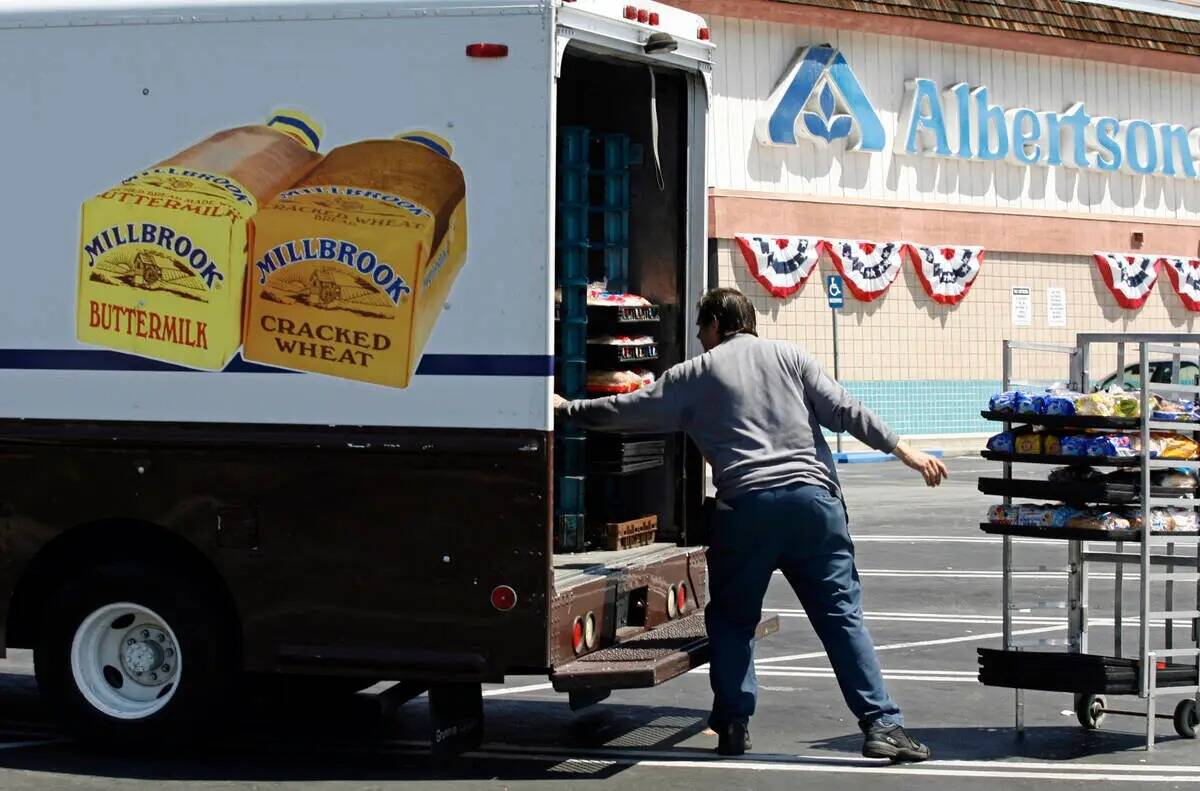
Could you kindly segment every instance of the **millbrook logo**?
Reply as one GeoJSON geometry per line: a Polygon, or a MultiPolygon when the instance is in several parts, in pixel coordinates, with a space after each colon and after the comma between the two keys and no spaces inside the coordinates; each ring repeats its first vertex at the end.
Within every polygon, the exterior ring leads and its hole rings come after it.
{"type": "Polygon", "coordinates": [[[887,142],[885,130],[877,113],[858,80],[840,51],[828,44],[801,49],[766,102],[766,108],[756,124],[757,137],[765,145],[797,145],[797,134],[814,142],[830,143],[843,138],[849,150],[869,152],[883,152],[887,142]]]}

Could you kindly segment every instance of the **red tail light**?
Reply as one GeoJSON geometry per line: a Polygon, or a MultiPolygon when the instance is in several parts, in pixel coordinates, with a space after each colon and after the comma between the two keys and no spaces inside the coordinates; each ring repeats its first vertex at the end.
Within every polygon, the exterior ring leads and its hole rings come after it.
{"type": "Polygon", "coordinates": [[[652,26],[660,26],[660,15],[656,12],[650,12],[648,16],[649,24],[652,26]]]}
{"type": "Polygon", "coordinates": [[[624,10],[624,18],[631,20],[637,20],[638,12],[637,8],[631,5],[627,5],[624,10]]]}
{"type": "Polygon", "coordinates": [[[649,20],[649,15],[647,11],[643,9],[639,9],[637,12],[637,20],[639,23],[646,24],[649,20]]]}
{"type": "Polygon", "coordinates": [[[476,58],[500,58],[507,57],[509,50],[508,46],[504,44],[488,43],[476,43],[466,46],[466,56],[476,58]]]}
{"type": "Polygon", "coordinates": [[[514,589],[506,585],[502,585],[496,587],[491,594],[491,602],[494,608],[500,611],[507,611],[514,608],[517,602],[517,595],[514,589]]]}
{"type": "Polygon", "coordinates": [[[698,39],[703,41],[707,41],[711,39],[711,33],[709,28],[705,27],[699,29],[698,34],[698,39]]]}
{"type": "Polygon", "coordinates": [[[681,616],[686,611],[688,598],[687,597],[687,586],[685,582],[681,582],[676,589],[677,604],[676,609],[681,616]]]}
{"type": "Polygon", "coordinates": [[[572,646],[573,652],[577,655],[583,652],[584,644],[584,627],[582,618],[576,616],[572,628],[572,646]]]}

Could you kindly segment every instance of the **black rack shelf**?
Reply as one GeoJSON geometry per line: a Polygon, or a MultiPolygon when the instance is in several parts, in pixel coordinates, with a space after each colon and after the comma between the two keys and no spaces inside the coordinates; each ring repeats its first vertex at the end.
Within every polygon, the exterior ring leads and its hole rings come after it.
{"type": "MultiPolygon", "coordinates": [[[[979,647],[979,681],[986,686],[1091,694],[1139,694],[1140,665],[1136,659],[1087,654],[1028,651],[1007,651],[979,647]]],[[[1197,684],[1197,671],[1195,665],[1167,664],[1156,671],[1157,687],[1190,686],[1197,684]]]]}
{"type": "Polygon", "coordinates": [[[1047,464],[1059,466],[1083,466],[1132,468],[1141,466],[1141,457],[1106,457],[1034,454],[1020,454],[1002,453],[986,450],[981,452],[982,458],[993,461],[1004,462],[1036,464],[1047,464]]]}
{"type": "Polygon", "coordinates": [[[1105,530],[1076,528],[1009,525],[986,522],[980,524],[980,529],[987,534],[1067,541],[1071,540],[1082,541],[1114,542],[1123,541],[1140,541],[1141,533],[1140,529],[1105,530]]]}
{"type": "MultiPolygon", "coordinates": [[[[1059,501],[1069,504],[1140,504],[1140,486],[1128,484],[1112,483],[1101,480],[1090,482],[1059,482],[1044,480],[980,478],[978,482],[979,491],[984,494],[1050,501],[1059,501]]],[[[1153,497],[1179,497],[1181,507],[1194,503],[1186,498],[1188,494],[1194,496],[1200,493],[1196,488],[1185,488],[1155,486],[1150,489],[1153,497]]]]}
{"type": "Polygon", "coordinates": [[[587,305],[588,323],[597,327],[606,327],[658,322],[662,319],[659,305],[637,306],[607,305],[596,305],[587,305]]]}
{"type": "Polygon", "coordinates": [[[1112,417],[1075,415],[1069,416],[1007,413],[995,412],[985,410],[980,413],[986,419],[992,421],[1044,427],[1050,429],[1105,429],[1123,431],[1140,428],[1141,423],[1139,418],[1112,417]]]}

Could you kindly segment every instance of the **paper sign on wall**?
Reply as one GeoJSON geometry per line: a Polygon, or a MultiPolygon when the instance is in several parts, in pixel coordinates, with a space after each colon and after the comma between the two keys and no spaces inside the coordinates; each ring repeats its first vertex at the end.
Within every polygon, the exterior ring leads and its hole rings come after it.
{"type": "Polygon", "coordinates": [[[1067,327],[1067,312],[1066,289],[1059,287],[1049,287],[1047,291],[1047,326],[1052,327],[1067,327]]]}
{"type": "Polygon", "coordinates": [[[1013,287],[1011,291],[1012,297],[1012,326],[1030,326],[1032,317],[1032,302],[1031,289],[1027,287],[1013,287]]]}

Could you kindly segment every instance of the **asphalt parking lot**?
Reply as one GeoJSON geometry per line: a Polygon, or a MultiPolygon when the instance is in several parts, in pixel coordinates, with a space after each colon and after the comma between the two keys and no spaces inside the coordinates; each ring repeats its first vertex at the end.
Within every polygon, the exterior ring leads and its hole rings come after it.
{"type": "MultiPolygon", "coordinates": [[[[1030,692],[1026,700],[1026,733],[1019,739],[1013,730],[1013,693],[980,686],[976,678],[976,647],[1000,644],[1000,542],[977,529],[991,499],[977,493],[975,479],[997,467],[976,458],[950,459],[953,480],[934,492],[918,486],[918,477],[894,463],[843,467],[867,615],[893,697],[903,706],[910,728],[932,746],[936,760],[917,766],[894,767],[860,757],[861,738],[841,699],[821,648],[788,586],[778,575],[768,594],[767,609],[781,616],[781,632],[759,643],[757,667],[762,693],[752,728],[754,751],[741,759],[719,759],[712,751],[716,739],[703,731],[710,695],[704,669],[652,690],[615,693],[608,701],[576,714],[540,678],[516,678],[485,691],[487,734],[483,749],[448,766],[434,767],[425,748],[426,707],[420,698],[384,718],[372,690],[328,706],[293,700],[284,711],[248,705],[245,717],[213,744],[170,755],[147,749],[117,754],[80,746],[62,734],[36,694],[29,654],[15,651],[0,666],[0,788],[361,788],[418,787],[458,788],[557,787],[568,779],[607,788],[829,788],[950,789],[986,784],[995,788],[1025,788],[1144,785],[1167,788],[1200,785],[1200,743],[1180,739],[1165,720],[1158,728],[1160,742],[1153,754],[1143,751],[1143,720],[1112,716],[1099,731],[1084,732],[1075,722],[1070,694],[1030,692]]],[[[1030,569],[1020,579],[1018,598],[1065,598],[1065,545],[1026,541],[1018,548],[1018,562],[1030,569]]],[[[1017,628],[1027,640],[1062,639],[1066,621],[1051,612],[1017,617],[1017,628]]],[[[1101,577],[1094,583],[1095,633],[1102,634],[1113,581],[1101,577]]],[[[1135,632],[1127,630],[1127,646],[1136,646],[1135,632]]],[[[1122,699],[1124,705],[1140,709],[1141,701],[1122,699]]]]}

